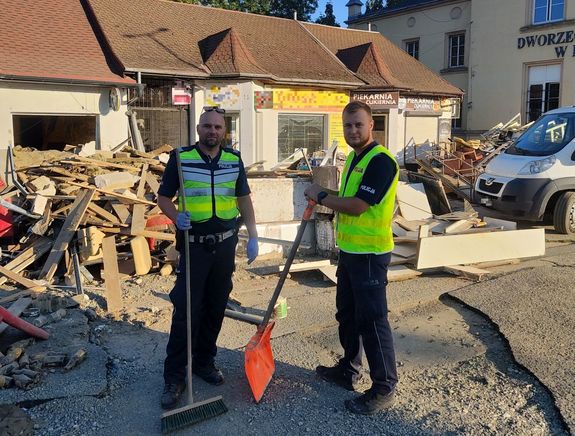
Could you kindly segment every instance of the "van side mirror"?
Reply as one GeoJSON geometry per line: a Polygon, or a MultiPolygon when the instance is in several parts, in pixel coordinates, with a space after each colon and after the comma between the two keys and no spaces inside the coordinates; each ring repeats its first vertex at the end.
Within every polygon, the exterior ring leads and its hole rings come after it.
{"type": "Polygon", "coordinates": [[[571,160],[574,161],[575,161],[575,151],[574,151],[571,156],[571,160]]]}

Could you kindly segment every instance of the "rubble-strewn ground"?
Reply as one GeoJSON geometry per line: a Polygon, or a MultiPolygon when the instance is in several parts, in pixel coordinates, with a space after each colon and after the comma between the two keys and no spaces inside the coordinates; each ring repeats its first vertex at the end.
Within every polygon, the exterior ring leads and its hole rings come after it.
{"type": "MultiPolygon", "coordinates": [[[[396,405],[388,412],[372,417],[353,416],[344,409],[343,401],[356,395],[320,381],[314,374],[315,365],[333,363],[339,350],[334,312],[335,287],[317,272],[295,273],[286,283],[284,292],[290,308],[286,319],[277,322],[272,343],[276,359],[276,373],[261,403],[254,404],[243,373],[243,346],[255,331],[254,327],[226,319],[220,339],[218,361],[226,376],[226,383],[220,387],[209,386],[194,378],[194,392],[199,400],[222,394],[229,409],[227,414],[185,430],[181,434],[361,434],[508,434],[527,435],[568,434],[567,428],[547,388],[515,362],[505,339],[487,318],[443,295],[452,290],[483,286],[461,279],[440,275],[389,284],[390,319],[395,335],[400,378],[396,405]]],[[[40,382],[28,391],[13,389],[0,390],[0,404],[17,403],[32,417],[36,435],[77,435],[158,434],[160,429],[159,395],[162,387],[162,365],[171,311],[168,295],[175,277],[150,276],[123,282],[123,296],[127,311],[117,319],[110,319],[97,303],[102,301],[103,290],[95,288],[88,292],[90,299],[64,319],[47,327],[53,337],[34,346],[40,348],[63,347],[64,343],[85,344],[90,355],[86,361],[66,374],[58,370],[45,374],[40,382]],[[86,307],[96,308],[97,318],[88,321],[86,307]]],[[[247,306],[263,310],[278,277],[255,275],[240,260],[233,293],[247,306]]],[[[515,281],[521,281],[522,272],[545,266],[545,261],[533,261],[516,266],[515,281]]],[[[361,387],[369,387],[367,373],[361,387]]]]}

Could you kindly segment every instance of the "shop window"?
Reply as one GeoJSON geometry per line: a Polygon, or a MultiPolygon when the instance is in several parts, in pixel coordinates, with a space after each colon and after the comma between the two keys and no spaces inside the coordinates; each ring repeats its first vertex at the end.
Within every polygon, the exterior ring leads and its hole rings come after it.
{"type": "Polygon", "coordinates": [[[96,130],[97,116],[55,116],[33,115],[13,115],[14,144],[26,147],[31,147],[41,150],[63,150],[66,145],[74,145],[84,144],[96,140],[96,130]]]}
{"type": "Polygon", "coordinates": [[[449,53],[448,54],[448,68],[463,67],[465,64],[465,33],[460,33],[456,34],[449,35],[448,40],[449,53]]]}
{"type": "Polygon", "coordinates": [[[417,40],[411,40],[405,41],[405,50],[408,54],[416,59],[419,59],[419,39],[415,39],[417,40]]]}
{"type": "Polygon", "coordinates": [[[306,148],[309,155],[316,151],[324,149],[325,124],[323,115],[305,115],[283,114],[278,116],[278,162],[290,156],[297,148],[306,148]]]}
{"type": "Polygon", "coordinates": [[[526,114],[528,122],[536,120],[546,111],[558,108],[560,104],[560,65],[548,65],[546,66],[534,66],[529,68],[527,94],[526,100],[527,104],[526,114]]]}
{"type": "Polygon", "coordinates": [[[452,117],[451,123],[452,129],[461,129],[462,127],[462,123],[461,108],[462,104],[460,100],[458,104],[457,102],[457,107],[453,107],[452,109],[456,114],[460,115],[453,118],[452,117]]]}
{"type": "Polygon", "coordinates": [[[533,24],[540,24],[549,22],[560,21],[564,19],[565,0],[533,0],[533,24]]]}

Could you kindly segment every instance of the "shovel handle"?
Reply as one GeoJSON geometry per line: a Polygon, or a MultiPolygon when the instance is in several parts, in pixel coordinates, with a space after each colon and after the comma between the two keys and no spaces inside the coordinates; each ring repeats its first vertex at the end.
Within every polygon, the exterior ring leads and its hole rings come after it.
{"type": "Polygon", "coordinates": [[[257,330],[263,331],[269,322],[272,312],[281,292],[284,283],[296,254],[305,230],[307,223],[310,219],[316,202],[312,199],[308,199],[308,204],[303,214],[301,223],[298,230],[296,237],[288,255],[286,262],[282,271],[274,292],[267,309],[262,322],[257,330]]]}

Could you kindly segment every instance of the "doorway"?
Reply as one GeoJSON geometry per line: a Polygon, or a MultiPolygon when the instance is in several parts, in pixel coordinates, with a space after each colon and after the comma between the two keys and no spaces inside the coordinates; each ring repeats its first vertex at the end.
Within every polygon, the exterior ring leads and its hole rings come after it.
{"type": "Polygon", "coordinates": [[[374,125],[373,132],[373,136],[376,141],[380,144],[387,148],[387,114],[373,114],[374,125]]]}

